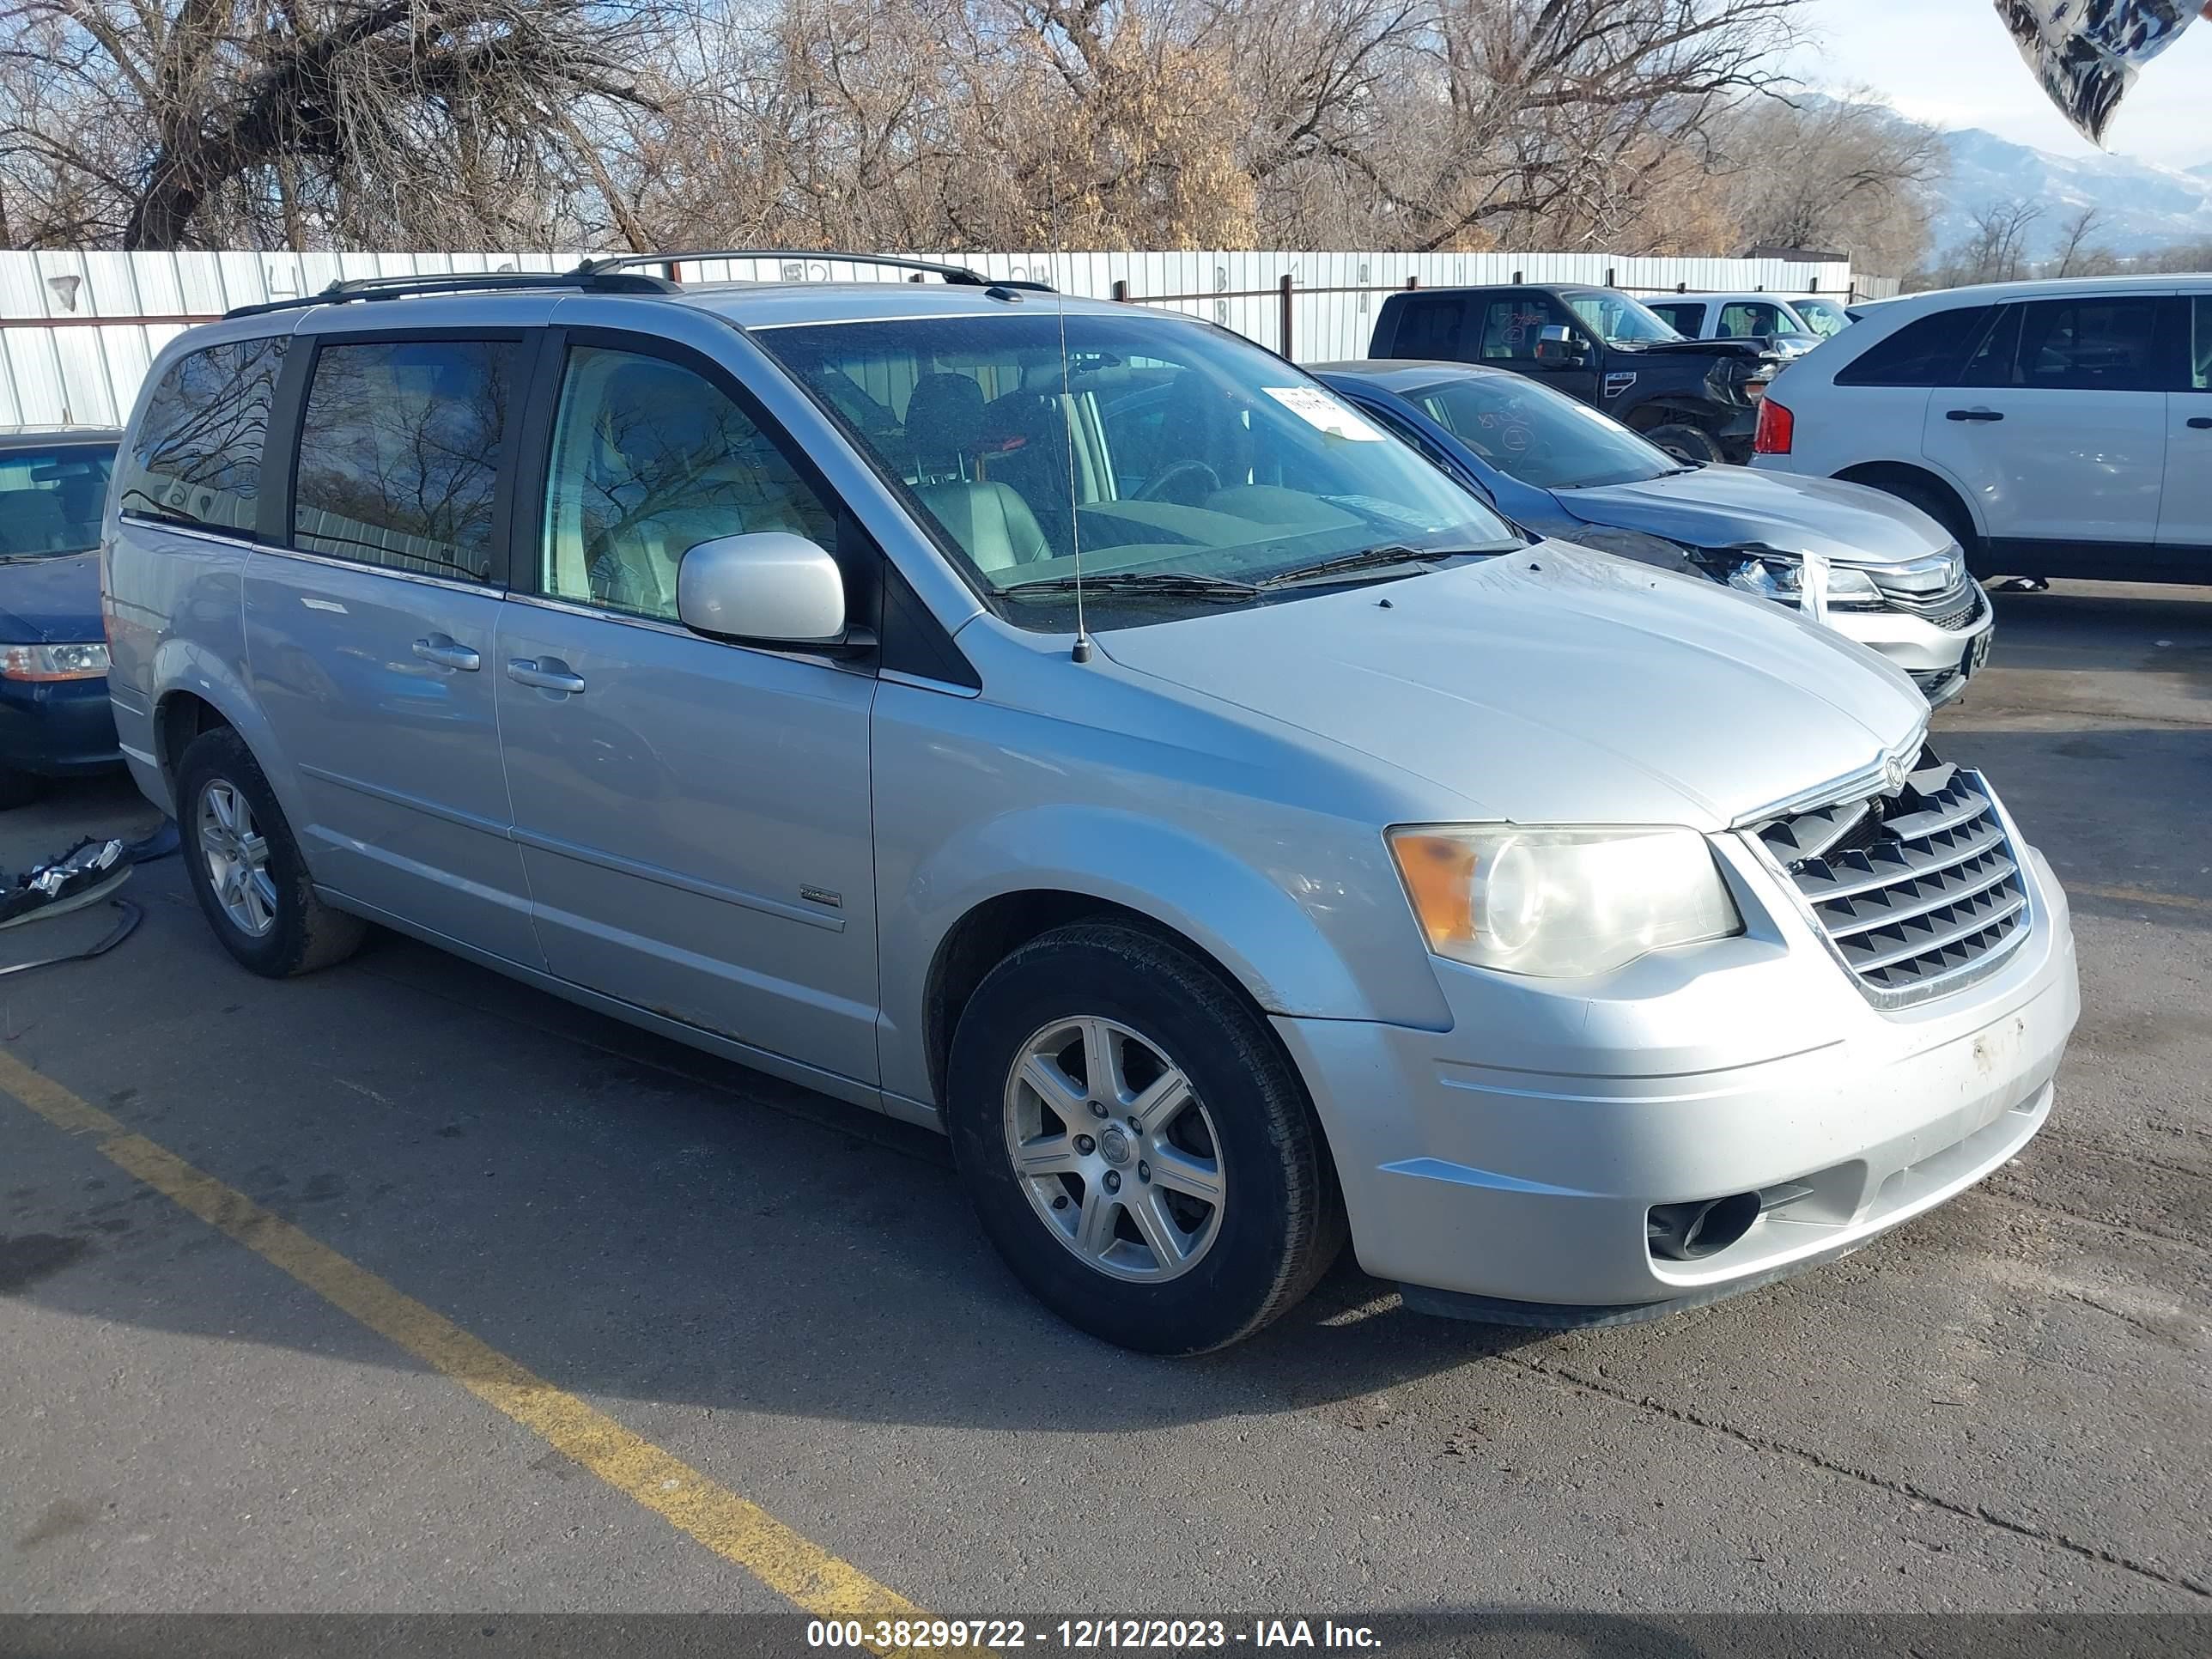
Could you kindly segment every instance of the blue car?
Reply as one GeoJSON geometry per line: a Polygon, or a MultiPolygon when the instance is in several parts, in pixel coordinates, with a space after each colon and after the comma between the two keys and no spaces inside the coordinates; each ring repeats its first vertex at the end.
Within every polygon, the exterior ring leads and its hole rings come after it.
{"type": "Polygon", "coordinates": [[[1366,360],[1316,366],[1318,378],[1525,529],[1714,581],[1802,611],[1889,659],[1936,706],[1959,696],[1988,656],[1995,616],[1951,533],[1917,509],[1866,486],[1721,465],[1688,465],[1610,416],[1516,374],[1455,362],[1366,360]]]}
{"type": "Polygon", "coordinates": [[[114,430],[76,427],[0,428],[0,807],[19,805],[36,797],[49,780],[113,767],[121,761],[107,693],[108,653],[101,615],[99,546],[101,519],[119,434],[114,430]]]}

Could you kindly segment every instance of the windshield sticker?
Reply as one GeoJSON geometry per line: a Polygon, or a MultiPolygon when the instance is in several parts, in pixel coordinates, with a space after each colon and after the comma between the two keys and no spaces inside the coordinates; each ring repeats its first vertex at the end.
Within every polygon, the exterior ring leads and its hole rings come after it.
{"type": "Polygon", "coordinates": [[[1359,441],[1384,441],[1386,434],[1341,403],[1316,387],[1265,387],[1259,388],[1293,413],[1319,430],[1341,439],[1359,441]]]}

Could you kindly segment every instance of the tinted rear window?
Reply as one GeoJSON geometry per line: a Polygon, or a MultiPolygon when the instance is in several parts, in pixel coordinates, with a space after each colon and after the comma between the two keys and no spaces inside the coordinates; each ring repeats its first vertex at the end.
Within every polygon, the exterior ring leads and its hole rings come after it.
{"type": "Polygon", "coordinates": [[[482,580],[491,574],[495,494],[520,347],[510,343],[466,340],[398,341],[327,345],[319,352],[302,417],[294,510],[294,544],[304,550],[392,568],[482,580]]]}
{"type": "Polygon", "coordinates": [[[1389,355],[1401,358],[1432,358],[1452,360],[1462,356],[1462,332],[1468,306],[1464,299],[1455,297],[1407,300],[1401,306],[1389,355]]]}
{"type": "Polygon", "coordinates": [[[244,532],[252,532],[257,514],[263,445],[286,341],[280,337],[224,343],[188,354],[166,371],[123,449],[118,507],[123,514],[244,532]]]}
{"type": "Polygon", "coordinates": [[[2166,389],[2176,376],[2158,349],[2158,317],[2162,301],[2156,296],[2072,298],[2010,306],[1967,364],[1960,382],[1977,386],[2159,391],[2166,389]]]}
{"type": "Polygon", "coordinates": [[[1836,375],[1836,384],[1853,386],[1929,386],[1953,384],[1968,355],[1980,339],[1996,308],[1985,306],[1953,308],[1918,319],[1867,349],[1836,375]]]}

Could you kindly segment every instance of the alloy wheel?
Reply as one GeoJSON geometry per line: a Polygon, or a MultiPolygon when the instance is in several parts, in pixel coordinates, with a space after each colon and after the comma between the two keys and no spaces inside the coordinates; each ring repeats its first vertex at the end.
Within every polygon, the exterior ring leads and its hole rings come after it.
{"type": "Polygon", "coordinates": [[[269,844],[256,825],[251,806],[243,793],[229,782],[216,778],[202,793],[198,816],[198,842],[211,888],[229,921],[251,938],[267,936],[276,922],[279,896],[267,866],[269,844]]]}
{"type": "Polygon", "coordinates": [[[1158,1045],[1139,1033],[1104,1018],[1077,1015],[1037,1030],[1018,1051],[1004,1090],[1004,1137],[1015,1174],[1036,1212],[1058,1242],[1096,1270],[1121,1279],[1156,1282],[1176,1279],[1196,1266],[1218,1237],[1225,1194],[1224,1173],[1213,1122],[1184,1073],[1158,1045]]]}

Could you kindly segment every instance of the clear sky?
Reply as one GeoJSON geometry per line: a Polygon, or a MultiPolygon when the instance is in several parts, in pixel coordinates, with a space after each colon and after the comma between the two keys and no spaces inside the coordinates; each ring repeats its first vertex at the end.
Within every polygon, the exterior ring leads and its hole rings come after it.
{"type": "MultiPolygon", "coordinates": [[[[1818,39],[1794,66],[1808,83],[1836,89],[1860,83],[1879,93],[1906,115],[1949,127],[1980,127],[2011,141],[2069,155],[2094,153],[2043,94],[1988,0],[1810,0],[1804,18],[1818,39]]],[[[2106,131],[2111,150],[2143,161],[2189,167],[2212,161],[2212,20],[2200,19],[2142,73],[2106,131]]]]}

